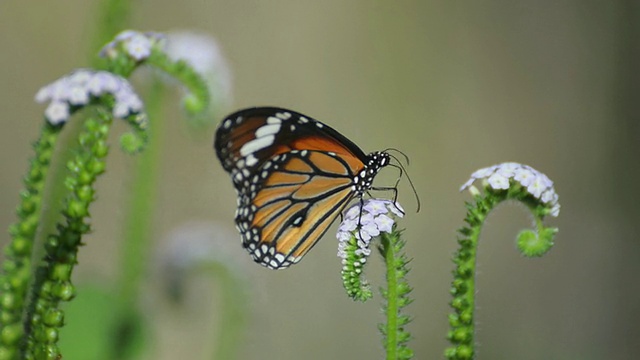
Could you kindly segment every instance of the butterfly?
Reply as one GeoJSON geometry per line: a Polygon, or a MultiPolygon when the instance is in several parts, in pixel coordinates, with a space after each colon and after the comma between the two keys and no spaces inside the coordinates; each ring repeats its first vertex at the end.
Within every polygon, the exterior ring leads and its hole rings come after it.
{"type": "MultiPolygon", "coordinates": [[[[282,269],[298,262],[318,241],[347,205],[355,198],[361,199],[371,189],[374,178],[382,168],[390,164],[391,155],[386,151],[379,151],[366,154],[353,142],[324,123],[294,111],[275,107],[255,107],[238,111],[226,117],[217,128],[214,143],[215,151],[223,167],[230,175],[237,194],[236,226],[241,235],[243,246],[257,263],[272,269],[282,269]]],[[[396,188],[379,188],[391,190],[396,188]]]]}

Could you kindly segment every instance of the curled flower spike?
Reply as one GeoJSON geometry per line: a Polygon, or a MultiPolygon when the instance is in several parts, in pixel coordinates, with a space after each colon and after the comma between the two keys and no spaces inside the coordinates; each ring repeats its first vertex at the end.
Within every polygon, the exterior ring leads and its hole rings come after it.
{"type": "Polygon", "coordinates": [[[530,210],[534,220],[533,229],[524,229],[517,236],[516,241],[518,249],[525,257],[540,257],[550,250],[554,243],[554,237],[558,230],[554,227],[547,227],[542,223],[545,215],[558,216],[560,207],[553,183],[546,175],[526,165],[509,162],[477,170],[459,190],[469,189],[474,198],[474,203],[467,203],[466,225],[458,230],[458,243],[460,247],[452,259],[457,268],[453,272],[454,278],[451,289],[453,299],[450,304],[454,311],[449,317],[450,330],[447,337],[453,346],[445,350],[445,357],[454,360],[466,360],[473,359],[475,355],[475,334],[474,313],[475,309],[477,249],[483,225],[490,212],[503,201],[519,201],[530,210]],[[482,180],[482,192],[472,185],[477,180],[482,180]]]}
{"type": "Polygon", "coordinates": [[[125,30],[118,34],[115,39],[104,46],[100,52],[100,56],[113,59],[117,57],[120,53],[124,53],[134,60],[139,62],[145,60],[151,55],[152,46],[163,46],[165,37],[162,34],[153,32],[144,32],[144,33],[132,30],[125,30]]]}
{"type": "Polygon", "coordinates": [[[555,217],[559,216],[560,206],[558,200],[559,198],[553,186],[553,182],[544,174],[536,170],[529,166],[513,162],[509,162],[480,169],[474,172],[469,180],[461,186],[460,191],[467,189],[475,195],[479,192],[472,185],[477,180],[483,180],[484,186],[496,190],[504,190],[508,189],[513,185],[518,185],[526,192],[543,203],[548,210],[548,214],[555,217]]]}
{"type": "Polygon", "coordinates": [[[394,216],[403,217],[405,212],[400,205],[387,200],[373,199],[368,199],[361,203],[357,203],[344,212],[343,219],[336,236],[338,240],[338,255],[342,260],[343,267],[342,272],[343,283],[349,296],[357,300],[365,301],[373,295],[366,281],[361,278],[362,268],[371,252],[370,245],[372,238],[378,237],[383,233],[392,233],[394,222],[394,216]]]}
{"type": "MultiPolygon", "coordinates": [[[[141,113],[143,109],[143,103],[126,79],[104,71],[97,71],[86,69],[79,69],[68,75],[59,79],[52,83],[43,87],[36,93],[35,100],[40,103],[51,102],[45,111],[45,116],[48,122],[53,125],[59,125],[65,123],[74,111],[89,104],[97,98],[107,94],[113,95],[115,101],[112,111],[114,117],[125,118],[131,115],[141,113]]],[[[145,119],[144,115],[138,119],[145,119]]]]}

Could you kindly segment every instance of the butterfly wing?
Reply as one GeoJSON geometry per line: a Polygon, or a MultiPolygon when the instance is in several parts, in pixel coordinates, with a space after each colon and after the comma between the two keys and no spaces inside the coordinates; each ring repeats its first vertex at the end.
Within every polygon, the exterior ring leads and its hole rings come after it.
{"type": "Polygon", "coordinates": [[[352,142],[328,126],[296,112],[278,108],[251,108],[232,114],[223,121],[217,131],[215,145],[216,152],[225,170],[230,173],[238,195],[238,207],[235,219],[245,247],[257,262],[274,269],[284,268],[299,261],[313,246],[327,230],[330,225],[354,196],[354,178],[364,167],[365,154],[352,142]]]}

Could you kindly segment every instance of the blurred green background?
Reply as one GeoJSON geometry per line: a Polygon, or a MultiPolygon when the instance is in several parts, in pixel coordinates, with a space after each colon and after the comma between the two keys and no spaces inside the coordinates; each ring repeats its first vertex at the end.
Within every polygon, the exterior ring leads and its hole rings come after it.
{"type": "MultiPolygon", "coordinates": [[[[638,158],[640,154],[640,4],[636,1],[401,1],[187,1],[142,1],[133,3],[132,27],[143,30],[197,29],[217,37],[234,72],[234,102],[227,110],[256,105],[279,105],[303,112],[337,128],[368,152],[395,146],[411,157],[409,171],[424,204],[421,213],[409,212],[402,225],[406,227],[407,251],[413,259],[411,276],[415,301],[407,310],[415,318],[410,327],[416,359],[441,359],[446,342],[451,256],[469,195],[457,191],[473,170],[508,160],[529,164],[553,178],[562,206],[560,217],[549,221],[560,228],[554,249],[542,259],[523,259],[513,245],[516,232],[530,223],[523,207],[507,203],[492,215],[481,239],[478,282],[478,359],[636,359],[640,351],[640,237],[640,168],[638,158]]],[[[200,137],[186,130],[176,90],[175,103],[165,108],[171,120],[159,185],[154,236],[158,241],[149,268],[149,285],[141,302],[154,339],[148,359],[208,359],[216,329],[216,280],[201,276],[188,281],[184,308],[177,310],[159,290],[158,263],[168,233],[186,222],[214,223],[233,234],[219,246],[252,283],[250,321],[242,352],[245,359],[366,359],[382,357],[378,331],[380,295],[364,305],[350,301],[343,292],[336,243],[332,229],[302,263],[286,271],[272,271],[254,264],[244,252],[233,229],[235,194],[212,149],[213,127],[200,137]]],[[[77,67],[88,66],[87,52],[98,7],[96,1],[4,1],[0,5],[0,169],[0,229],[6,229],[13,220],[22,178],[41,124],[44,107],[32,101],[38,88],[77,67]]],[[[92,208],[94,233],[87,237],[74,277],[77,284],[96,284],[108,289],[115,277],[123,219],[127,205],[126,191],[135,160],[121,153],[113,136],[114,150],[108,161],[108,173],[98,181],[99,199],[92,208]]],[[[371,260],[367,275],[375,287],[382,282],[381,261],[371,260]]],[[[400,186],[400,201],[408,210],[416,206],[409,185],[400,186]]],[[[391,171],[376,180],[381,184],[393,183],[395,173],[391,171]]]]}

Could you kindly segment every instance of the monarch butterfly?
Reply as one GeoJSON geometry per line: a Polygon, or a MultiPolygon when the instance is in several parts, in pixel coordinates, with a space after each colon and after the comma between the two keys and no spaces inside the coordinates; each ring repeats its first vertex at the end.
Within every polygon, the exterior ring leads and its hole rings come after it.
{"type": "Polygon", "coordinates": [[[335,130],[319,121],[291,110],[273,107],[256,107],[238,111],[226,117],[217,128],[214,144],[215,151],[224,169],[230,174],[237,193],[236,226],[241,235],[243,247],[251,254],[253,260],[271,269],[282,269],[300,261],[305,254],[316,244],[331,224],[354,197],[362,198],[366,192],[372,188],[372,181],[380,169],[390,164],[391,156],[386,150],[365,154],[358,146],[335,130]]]}

